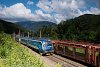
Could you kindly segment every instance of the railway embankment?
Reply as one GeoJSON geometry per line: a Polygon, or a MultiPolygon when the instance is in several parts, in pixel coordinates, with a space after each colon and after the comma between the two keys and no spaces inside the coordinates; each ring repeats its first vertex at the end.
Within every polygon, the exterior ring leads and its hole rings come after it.
{"type": "Polygon", "coordinates": [[[31,47],[26,44],[23,44],[22,46],[28,49],[28,50],[34,54],[36,55],[34,56],[40,57],[40,61],[41,60],[44,62],[44,66],[47,67],[88,67],[81,64],[74,61],[72,61],[68,59],[55,54],[51,55],[47,55],[49,54],[42,56],[40,55],[38,51],[31,47]],[[28,47],[29,48],[27,48],[27,47],[28,47]]]}
{"type": "Polygon", "coordinates": [[[19,43],[14,40],[13,40],[11,36],[6,34],[1,34],[0,32],[0,67],[61,67],[61,65],[56,63],[56,62],[53,61],[43,56],[42,56],[39,54],[35,52],[29,48],[28,48],[25,46],[19,43]]]}
{"type": "Polygon", "coordinates": [[[0,32],[0,67],[44,67],[44,64],[41,60],[40,62],[40,58],[36,56],[35,55],[34,53],[30,52],[27,48],[23,47],[23,46],[12,39],[10,35],[5,34],[1,34],[0,32]]]}

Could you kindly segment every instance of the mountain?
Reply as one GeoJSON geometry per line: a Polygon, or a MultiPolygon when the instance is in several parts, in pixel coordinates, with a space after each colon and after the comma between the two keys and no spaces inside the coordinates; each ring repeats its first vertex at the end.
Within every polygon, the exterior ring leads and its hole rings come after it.
{"type": "Polygon", "coordinates": [[[85,14],[85,15],[80,16],[73,19],[67,20],[59,24],[58,23],[57,29],[57,33],[59,38],[62,39],[66,39],[71,40],[82,41],[80,40],[85,41],[96,42],[100,42],[100,15],[85,14]]]}
{"type": "Polygon", "coordinates": [[[38,31],[38,30],[44,26],[53,26],[57,24],[47,21],[27,21],[25,22],[19,22],[15,23],[30,30],[34,32],[38,31]]]}
{"type": "Polygon", "coordinates": [[[2,20],[0,20],[0,32],[9,33],[7,34],[12,34],[14,32],[18,33],[19,29],[21,30],[19,31],[24,31],[22,32],[29,31],[23,28],[18,25],[17,25],[14,23],[9,22],[2,20]]]}

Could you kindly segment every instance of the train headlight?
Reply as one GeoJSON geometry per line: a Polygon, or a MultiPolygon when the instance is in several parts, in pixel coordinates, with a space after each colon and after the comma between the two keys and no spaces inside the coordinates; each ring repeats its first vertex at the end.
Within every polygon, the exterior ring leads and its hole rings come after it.
{"type": "Polygon", "coordinates": [[[43,48],[45,51],[46,49],[46,45],[44,43],[43,48]]]}

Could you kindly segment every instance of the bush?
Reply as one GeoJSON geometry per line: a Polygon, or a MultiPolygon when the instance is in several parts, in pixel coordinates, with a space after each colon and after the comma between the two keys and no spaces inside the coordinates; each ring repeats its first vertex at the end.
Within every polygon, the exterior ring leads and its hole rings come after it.
{"type": "Polygon", "coordinates": [[[43,62],[39,60],[39,58],[35,56],[35,55],[28,51],[29,50],[23,47],[18,43],[13,40],[10,35],[5,34],[1,34],[0,32],[0,67],[44,67],[44,66],[43,62]]]}

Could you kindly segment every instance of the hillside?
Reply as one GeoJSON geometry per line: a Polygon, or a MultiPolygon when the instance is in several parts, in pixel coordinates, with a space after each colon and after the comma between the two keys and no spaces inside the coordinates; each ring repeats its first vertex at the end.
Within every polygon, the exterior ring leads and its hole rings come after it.
{"type": "Polygon", "coordinates": [[[56,26],[54,27],[46,27],[42,28],[42,36],[48,37],[48,36],[54,39],[66,40],[75,41],[83,41],[88,42],[86,41],[91,42],[93,42],[100,43],[100,15],[85,14],[85,15],[80,16],[73,19],[67,20],[62,22],[56,26]]]}
{"type": "Polygon", "coordinates": [[[57,24],[51,22],[45,21],[28,21],[26,22],[19,22],[15,23],[30,30],[36,32],[37,31],[44,26],[52,26],[57,24]]]}
{"type": "Polygon", "coordinates": [[[6,33],[11,34],[14,32],[17,32],[17,34],[19,29],[24,32],[26,31],[28,30],[26,30],[22,27],[20,27],[20,26],[13,23],[2,20],[0,20],[0,32],[2,32],[2,31],[6,33]]]}
{"type": "Polygon", "coordinates": [[[60,39],[65,39],[79,41],[85,41],[96,42],[100,42],[100,15],[96,15],[86,14],[81,16],[80,16],[73,19],[67,20],[59,24],[57,28],[57,32],[60,39]]]}

